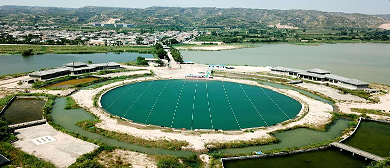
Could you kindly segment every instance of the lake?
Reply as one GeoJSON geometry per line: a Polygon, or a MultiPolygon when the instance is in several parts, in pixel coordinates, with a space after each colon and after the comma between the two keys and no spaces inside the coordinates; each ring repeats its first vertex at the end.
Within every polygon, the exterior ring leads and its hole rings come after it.
{"type": "Polygon", "coordinates": [[[127,53],[122,53],[118,54],[112,53],[98,53],[94,54],[54,54],[34,55],[30,56],[12,55],[0,56],[0,75],[19,73],[39,70],[42,68],[51,68],[63,66],[65,64],[71,62],[83,62],[92,61],[93,63],[116,62],[120,62],[135,61],[136,57],[141,56],[147,58],[151,58],[154,56],[151,54],[127,53]]]}
{"type": "Polygon", "coordinates": [[[362,43],[356,44],[325,44],[318,46],[306,46],[287,44],[265,44],[260,47],[234,50],[218,51],[181,51],[185,61],[193,61],[199,63],[223,64],[268,66],[281,66],[302,69],[320,68],[331,71],[334,74],[351,78],[355,78],[363,81],[390,84],[390,44],[362,43]]]}

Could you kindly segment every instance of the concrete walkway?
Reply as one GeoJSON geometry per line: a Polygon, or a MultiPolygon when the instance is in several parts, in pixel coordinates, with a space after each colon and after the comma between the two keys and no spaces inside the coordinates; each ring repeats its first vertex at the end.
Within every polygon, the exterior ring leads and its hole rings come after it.
{"type": "Polygon", "coordinates": [[[348,145],[337,142],[334,142],[329,145],[342,149],[343,150],[344,150],[348,151],[354,154],[360,155],[360,156],[376,161],[386,160],[385,159],[381,157],[371,153],[358,149],[348,145]]]}
{"type": "Polygon", "coordinates": [[[54,164],[58,167],[67,167],[75,162],[77,158],[84,154],[92,151],[98,147],[98,146],[88,142],[78,139],[66,134],[56,130],[47,124],[42,124],[44,125],[39,125],[20,129],[16,130],[18,141],[14,142],[13,145],[27,153],[34,155],[39,158],[52,162],[54,164]]]}

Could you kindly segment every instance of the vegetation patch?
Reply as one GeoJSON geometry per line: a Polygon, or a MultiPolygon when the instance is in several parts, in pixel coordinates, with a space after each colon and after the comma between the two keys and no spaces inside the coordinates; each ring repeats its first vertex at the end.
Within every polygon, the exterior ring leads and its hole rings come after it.
{"type": "Polygon", "coordinates": [[[245,141],[237,141],[222,143],[212,142],[214,143],[209,143],[205,144],[205,146],[212,150],[221,149],[236,148],[240,148],[252,146],[265,145],[276,143],[280,142],[279,141],[278,139],[272,136],[268,138],[251,139],[253,140],[245,141]]]}
{"type": "Polygon", "coordinates": [[[77,109],[81,107],[75,102],[75,100],[71,97],[67,97],[66,100],[66,104],[64,108],[65,109],[77,109]]]}
{"type": "Polygon", "coordinates": [[[186,168],[190,167],[197,168],[201,168],[203,165],[202,161],[200,160],[199,155],[195,154],[192,155],[188,157],[179,157],[168,155],[156,156],[157,162],[157,167],[160,168],[186,168]]]}
{"type": "Polygon", "coordinates": [[[390,116],[390,113],[385,113],[381,110],[375,109],[371,109],[355,108],[351,108],[352,113],[353,112],[357,112],[363,114],[372,114],[379,115],[390,116]]]}
{"type": "Polygon", "coordinates": [[[173,150],[181,150],[182,146],[187,146],[190,144],[189,143],[185,141],[171,140],[148,140],[141,138],[136,137],[125,133],[120,133],[112,131],[105,130],[97,127],[94,125],[98,122],[96,121],[87,120],[85,121],[81,121],[76,124],[85,130],[87,130],[94,133],[97,133],[106,137],[114,139],[121,141],[135,144],[153,148],[159,148],[173,150]]]}
{"type": "Polygon", "coordinates": [[[16,73],[14,74],[0,75],[0,80],[3,80],[15,78],[24,76],[32,72],[31,70],[30,72],[16,73]]]}
{"type": "MultiPolygon", "coordinates": [[[[69,168],[77,168],[81,167],[96,168],[100,168],[104,167],[98,162],[98,155],[104,151],[110,152],[114,150],[116,148],[114,147],[104,146],[100,146],[100,147],[89,153],[85,154],[78,158],[77,158],[76,162],[69,166],[69,168]]],[[[121,165],[117,165],[115,166],[119,166],[121,165]]]]}
{"type": "Polygon", "coordinates": [[[372,98],[370,94],[370,93],[367,92],[363,90],[352,90],[339,87],[331,85],[327,85],[333,88],[337,89],[344,94],[348,94],[355,95],[355,96],[363,98],[374,103],[377,103],[381,100],[373,98],[372,98]]]}
{"type": "Polygon", "coordinates": [[[377,162],[376,161],[372,162],[371,163],[368,167],[367,165],[367,168],[389,168],[390,166],[390,157],[389,157],[384,160],[377,162]]]}
{"type": "Polygon", "coordinates": [[[0,54],[23,54],[23,53],[31,55],[44,54],[52,53],[57,54],[84,54],[99,53],[118,52],[116,53],[125,52],[149,53],[152,53],[153,48],[148,46],[75,46],[53,45],[46,46],[34,45],[1,45],[0,48],[0,54]]]}

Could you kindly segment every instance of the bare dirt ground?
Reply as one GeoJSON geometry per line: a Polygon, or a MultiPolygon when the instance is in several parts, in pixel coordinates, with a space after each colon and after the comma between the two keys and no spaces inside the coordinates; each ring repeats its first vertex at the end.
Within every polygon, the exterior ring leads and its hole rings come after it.
{"type": "Polygon", "coordinates": [[[378,27],[386,30],[390,30],[390,23],[386,23],[388,24],[383,24],[378,27]]]}
{"type": "Polygon", "coordinates": [[[119,167],[119,166],[123,167],[144,168],[157,168],[156,164],[156,160],[149,156],[145,154],[136,152],[118,149],[115,150],[111,152],[102,152],[99,156],[100,160],[98,162],[105,167],[119,167]]]}
{"type": "MultiPolygon", "coordinates": [[[[390,113],[390,93],[388,93],[384,95],[380,95],[377,97],[381,100],[380,101],[379,103],[354,103],[350,102],[338,103],[335,105],[339,106],[340,110],[345,113],[357,114],[360,115],[360,113],[354,112],[351,111],[351,108],[371,109],[377,110],[381,110],[387,113],[390,113]]],[[[390,120],[390,117],[386,116],[381,116],[373,114],[366,114],[371,117],[375,119],[390,120]]]]}
{"type": "Polygon", "coordinates": [[[299,83],[301,84],[296,84],[296,85],[304,88],[310,90],[316,91],[325,95],[326,96],[333,98],[331,99],[339,100],[350,101],[363,102],[367,102],[366,100],[360,97],[355,96],[350,94],[343,94],[339,91],[330,87],[324,86],[325,85],[320,85],[308,83],[299,83]]]}
{"type": "Polygon", "coordinates": [[[81,140],[56,130],[46,123],[42,125],[34,126],[20,129],[16,130],[17,136],[19,140],[13,143],[14,146],[21,149],[26,152],[53,163],[59,167],[66,167],[70,165],[75,162],[78,157],[84,154],[92,151],[99,146],[81,140]],[[39,145],[35,144],[32,140],[39,137],[48,136],[48,135],[54,138],[56,142],[52,142],[39,145]]]}

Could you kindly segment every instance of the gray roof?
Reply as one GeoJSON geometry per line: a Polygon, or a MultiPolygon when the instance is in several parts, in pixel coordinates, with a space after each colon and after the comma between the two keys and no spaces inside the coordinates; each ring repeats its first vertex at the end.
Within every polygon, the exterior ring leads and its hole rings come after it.
{"type": "Polygon", "coordinates": [[[321,75],[316,73],[312,73],[303,71],[303,72],[298,73],[298,75],[311,76],[309,77],[322,78],[320,79],[325,78],[325,75],[321,75]]]}
{"type": "Polygon", "coordinates": [[[49,69],[50,70],[36,71],[31,73],[28,75],[37,76],[43,76],[53,74],[62,72],[69,71],[72,69],[68,67],[59,67],[61,68],[49,69]]]}
{"type": "Polygon", "coordinates": [[[315,68],[313,69],[307,70],[308,72],[320,74],[328,74],[331,72],[329,71],[317,68],[315,68]]]}
{"type": "Polygon", "coordinates": [[[96,68],[94,67],[80,67],[78,68],[70,68],[72,72],[84,70],[90,70],[96,68]]]}
{"type": "Polygon", "coordinates": [[[325,77],[332,80],[335,80],[350,84],[355,85],[368,85],[369,83],[361,81],[357,79],[353,79],[340,76],[332,74],[326,74],[325,77]]]}
{"type": "MultiPolygon", "coordinates": [[[[58,68],[41,71],[36,71],[29,74],[31,76],[44,76],[58,73],[68,71],[75,72],[73,71],[86,70],[93,69],[97,67],[104,67],[111,66],[109,67],[115,66],[119,66],[121,65],[115,62],[112,62],[95,64],[91,64],[89,65],[85,64],[87,66],[76,66],[76,62],[75,63],[75,68],[71,67],[60,67],[58,68]]],[[[73,66],[73,63],[69,63],[67,64],[72,64],[73,66]]],[[[77,64],[77,65],[81,65],[82,64],[77,64]]],[[[83,64],[85,63],[81,63],[83,64]]]]}
{"type": "Polygon", "coordinates": [[[273,70],[287,72],[296,72],[297,73],[302,72],[305,70],[291,68],[283,67],[277,66],[279,67],[274,67],[270,69],[273,70]]]}
{"type": "Polygon", "coordinates": [[[87,64],[82,62],[73,62],[65,64],[65,66],[70,67],[76,67],[87,66],[87,64]]]}

